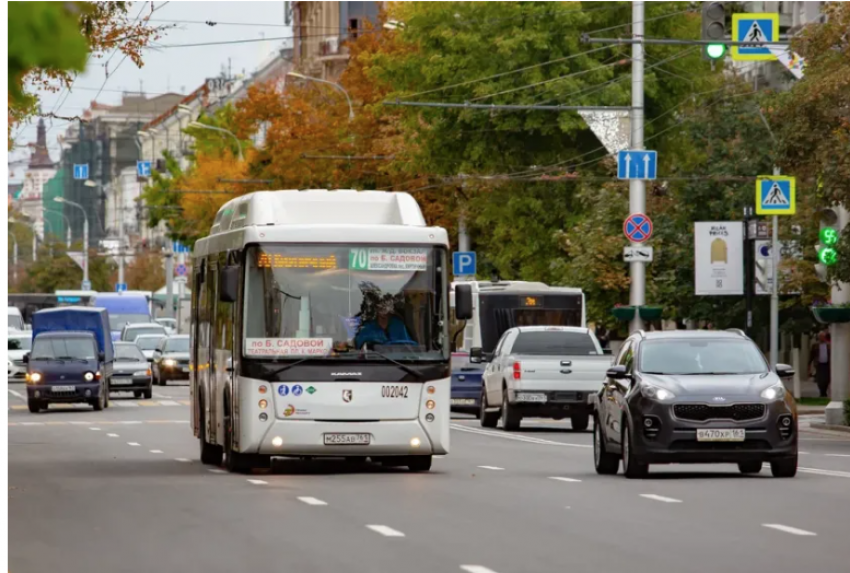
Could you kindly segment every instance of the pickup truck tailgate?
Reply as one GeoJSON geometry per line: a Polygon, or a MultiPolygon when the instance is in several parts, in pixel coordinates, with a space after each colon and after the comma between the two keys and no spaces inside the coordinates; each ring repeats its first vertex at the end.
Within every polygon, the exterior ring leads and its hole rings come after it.
{"type": "Polygon", "coordinates": [[[519,363],[520,378],[512,380],[514,388],[518,390],[565,391],[596,392],[601,388],[605,378],[605,374],[611,363],[611,357],[604,355],[572,356],[544,356],[512,355],[513,361],[519,363]]]}

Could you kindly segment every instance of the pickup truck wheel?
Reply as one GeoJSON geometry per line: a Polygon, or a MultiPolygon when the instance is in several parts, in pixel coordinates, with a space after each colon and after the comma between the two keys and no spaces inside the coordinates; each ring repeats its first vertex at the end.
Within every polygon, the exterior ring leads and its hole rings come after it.
{"type": "Polygon", "coordinates": [[[479,418],[482,427],[489,428],[496,428],[499,418],[499,412],[487,412],[487,404],[486,393],[482,390],[480,402],[480,409],[479,418]]]}
{"type": "Polygon", "coordinates": [[[607,453],[605,442],[600,425],[596,418],[594,421],[594,441],[593,445],[594,449],[594,464],[597,473],[601,475],[616,475],[619,469],[619,458],[615,454],[607,453]]]}
{"type": "Polygon", "coordinates": [[[589,414],[579,414],[571,417],[571,426],[574,431],[586,431],[589,426],[589,414]]]}
{"type": "Polygon", "coordinates": [[[641,463],[635,458],[631,441],[631,433],[624,419],[623,427],[622,448],[623,469],[625,477],[631,479],[640,479],[646,477],[649,469],[649,465],[645,463],[641,463]]]}
{"type": "Polygon", "coordinates": [[[501,414],[503,431],[516,431],[520,429],[521,415],[513,408],[511,406],[508,400],[507,390],[503,389],[503,400],[501,414]]]}

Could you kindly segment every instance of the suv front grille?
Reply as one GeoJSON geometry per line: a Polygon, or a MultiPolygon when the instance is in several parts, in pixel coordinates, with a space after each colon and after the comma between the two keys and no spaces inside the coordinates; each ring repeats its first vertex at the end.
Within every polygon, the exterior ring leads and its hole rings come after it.
{"type": "Polygon", "coordinates": [[[702,404],[674,404],[674,414],[678,419],[701,422],[718,419],[741,421],[756,420],[764,416],[765,410],[765,404],[737,404],[726,406],[713,406],[702,404]]]}

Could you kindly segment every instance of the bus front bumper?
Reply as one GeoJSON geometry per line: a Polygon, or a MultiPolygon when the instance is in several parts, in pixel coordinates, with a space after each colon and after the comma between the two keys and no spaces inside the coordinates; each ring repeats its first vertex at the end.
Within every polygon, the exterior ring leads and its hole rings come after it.
{"type": "Polygon", "coordinates": [[[328,456],[332,457],[347,456],[380,456],[439,455],[448,453],[447,447],[436,448],[419,420],[368,422],[320,422],[305,420],[274,420],[262,439],[257,450],[239,448],[243,452],[277,456],[328,456]],[[367,440],[369,444],[359,443],[367,440]],[[338,441],[352,442],[342,444],[338,441]]]}

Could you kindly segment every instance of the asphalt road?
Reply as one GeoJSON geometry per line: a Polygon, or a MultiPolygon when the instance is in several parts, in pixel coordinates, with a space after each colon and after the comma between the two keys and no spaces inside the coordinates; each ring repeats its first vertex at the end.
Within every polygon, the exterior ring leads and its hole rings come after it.
{"type": "Polygon", "coordinates": [[[451,455],[437,459],[428,475],[336,461],[277,460],[272,471],[241,477],[201,465],[189,426],[187,387],[156,388],[153,401],[113,398],[112,408],[98,414],[84,408],[67,408],[33,416],[14,393],[9,395],[9,570],[13,573],[74,572],[232,572],[237,571],[332,572],[433,572],[504,573],[629,571],[658,573],[842,571],[850,571],[850,440],[845,436],[805,433],[801,442],[801,471],[794,480],[772,479],[768,470],[755,477],[742,477],[733,466],[653,466],[648,480],[596,476],[592,466],[591,434],[572,432],[568,423],[524,423],[520,433],[481,429],[475,420],[457,419],[453,424],[451,455]]]}

